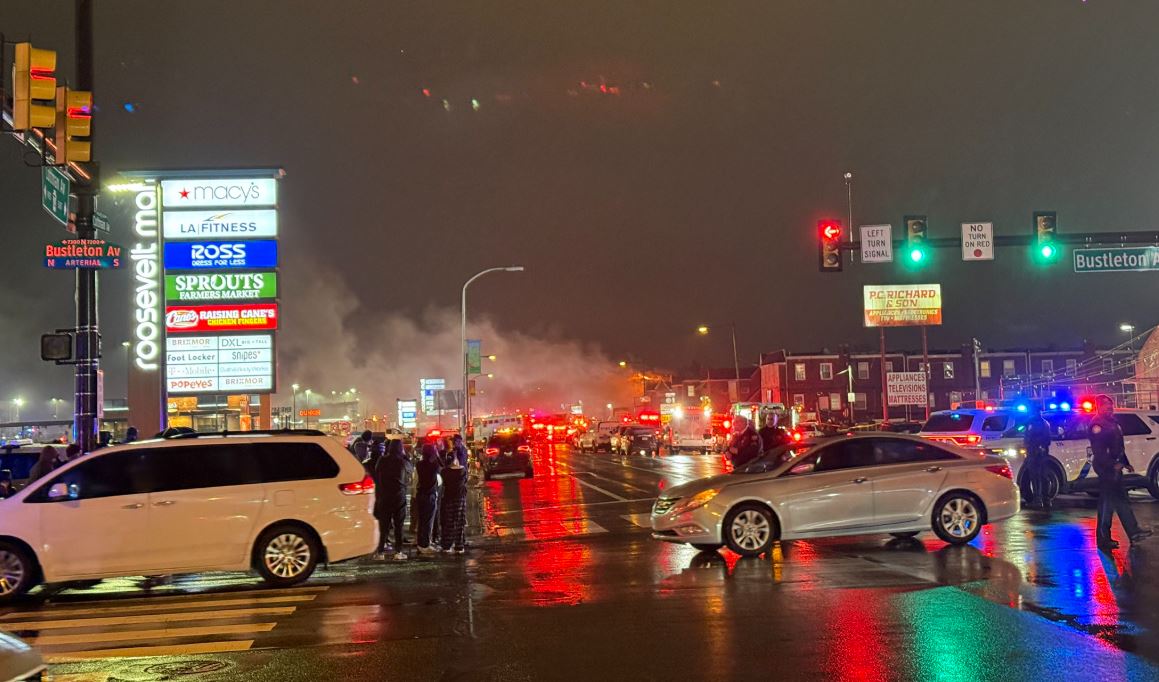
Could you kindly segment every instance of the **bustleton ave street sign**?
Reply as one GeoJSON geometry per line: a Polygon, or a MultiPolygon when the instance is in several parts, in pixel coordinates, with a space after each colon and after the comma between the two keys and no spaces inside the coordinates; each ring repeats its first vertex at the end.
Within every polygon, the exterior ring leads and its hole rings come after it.
{"type": "Polygon", "coordinates": [[[1094,248],[1073,249],[1074,269],[1075,273],[1108,272],[1159,271],[1159,246],[1141,246],[1140,247],[1094,248]]]}

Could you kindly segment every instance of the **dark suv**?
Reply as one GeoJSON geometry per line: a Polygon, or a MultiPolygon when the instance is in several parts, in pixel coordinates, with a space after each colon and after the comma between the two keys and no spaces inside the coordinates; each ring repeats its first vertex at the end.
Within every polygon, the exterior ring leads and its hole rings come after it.
{"type": "Polygon", "coordinates": [[[659,430],[654,427],[644,426],[627,426],[623,431],[618,441],[619,455],[626,456],[638,454],[644,456],[655,456],[659,455],[660,439],[659,430]]]}
{"type": "Polygon", "coordinates": [[[487,442],[482,461],[485,480],[489,480],[496,474],[505,473],[522,472],[525,478],[531,478],[533,474],[530,439],[519,433],[498,433],[491,436],[487,442]]]}

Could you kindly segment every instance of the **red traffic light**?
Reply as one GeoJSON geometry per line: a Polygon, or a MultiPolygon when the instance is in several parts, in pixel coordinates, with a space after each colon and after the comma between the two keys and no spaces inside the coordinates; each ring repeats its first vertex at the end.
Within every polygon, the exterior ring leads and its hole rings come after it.
{"type": "Polygon", "coordinates": [[[818,223],[819,235],[823,240],[832,241],[836,241],[840,239],[842,232],[842,227],[840,223],[835,221],[821,221],[818,223]]]}

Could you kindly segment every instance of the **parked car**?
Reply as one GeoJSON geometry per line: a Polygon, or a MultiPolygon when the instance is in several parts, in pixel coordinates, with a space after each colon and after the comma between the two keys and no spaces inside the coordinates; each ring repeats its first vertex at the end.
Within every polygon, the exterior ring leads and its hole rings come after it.
{"type": "Polygon", "coordinates": [[[957,447],[906,435],[865,434],[841,436],[780,446],[735,471],[666,489],[654,504],[651,516],[654,539],[685,543],[707,550],[725,546],[743,556],[757,556],[767,551],[778,540],[886,533],[906,539],[931,529],[943,540],[956,545],[971,542],[986,524],[1009,518],[1019,511],[1019,496],[1010,467],[1002,458],[967,452],[957,447]]]}
{"type": "Polygon", "coordinates": [[[335,440],[319,432],[279,432],[243,432],[233,436],[188,434],[167,440],[150,440],[102,449],[70,462],[0,503],[0,600],[9,600],[39,584],[134,575],[158,575],[254,569],[267,583],[285,587],[308,579],[319,562],[335,563],[372,553],[376,545],[377,525],[371,513],[373,483],[361,464],[335,440]]]}
{"type": "Polygon", "coordinates": [[[654,457],[659,454],[660,442],[659,428],[648,426],[634,425],[623,428],[617,440],[617,454],[626,457],[632,455],[637,455],[654,457]]]}
{"type": "Polygon", "coordinates": [[[601,451],[612,452],[611,438],[621,425],[619,421],[599,421],[580,436],[578,446],[582,452],[588,452],[597,453],[601,451]]]}
{"type": "Polygon", "coordinates": [[[31,680],[41,680],[41,674],[47,667],[43,657],[27,643],[16,636],[0,632],[0,680],[4,681],[31,680]]]}
{"type": "Polygon", "coordinates": [[[526,478],[532,478],[534,474],[531,441],[527,436],[519,432],[495,433],[487,441],[482,462],[485,480],[490,480],[495,474],[519,472],[526,478]]]}

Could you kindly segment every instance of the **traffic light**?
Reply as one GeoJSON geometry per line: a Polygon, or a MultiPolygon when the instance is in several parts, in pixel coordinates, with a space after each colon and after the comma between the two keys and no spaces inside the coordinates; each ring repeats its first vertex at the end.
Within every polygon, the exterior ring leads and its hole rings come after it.
{"type": "Polygon", "coordinates": [[[927,221],[926,216],[908,215],[903,217],[903,222],[905,226],[905,234],[906,242],[905,257],[911,265],[922,265],[928,258],[927,231],[927,221]]]}
{"type": "Polygon", "coordinates": [[[62,86],[57,89],[55,124],[56,165],[65,165],[70,162],[82,163],[91,161],[91,142],[84,138],[88,138],[91,132],[92,92],[74,91],[62,86]]]}
{"type": "Polygon", "coordinates": [[[820,220],[818,224],[819,271],[824,272],[842,272],[843,264],[840,251],[840,242],[843,231],[841,222],[834,220],[820,220]]]}
{"type": "Polygon", "coordinates": [[[1057,259],[1059,252],[1057,241],[1057,213],[1042,211],[1034,213],[1034,232],[1035,238],[1033,253],[1036,259],[1044,263],[1052,262],[1057,259]]]}
{"type": "Polygon", "coordinates": [[[55,123],[55,114],[52,103],[57,93],[56,79],[54,74],[56,66],[56,51],[34,48],[29,42],[15,44],[13,72],[13,130],[24,131],[34,128],[51,128],[55,123]]]}

